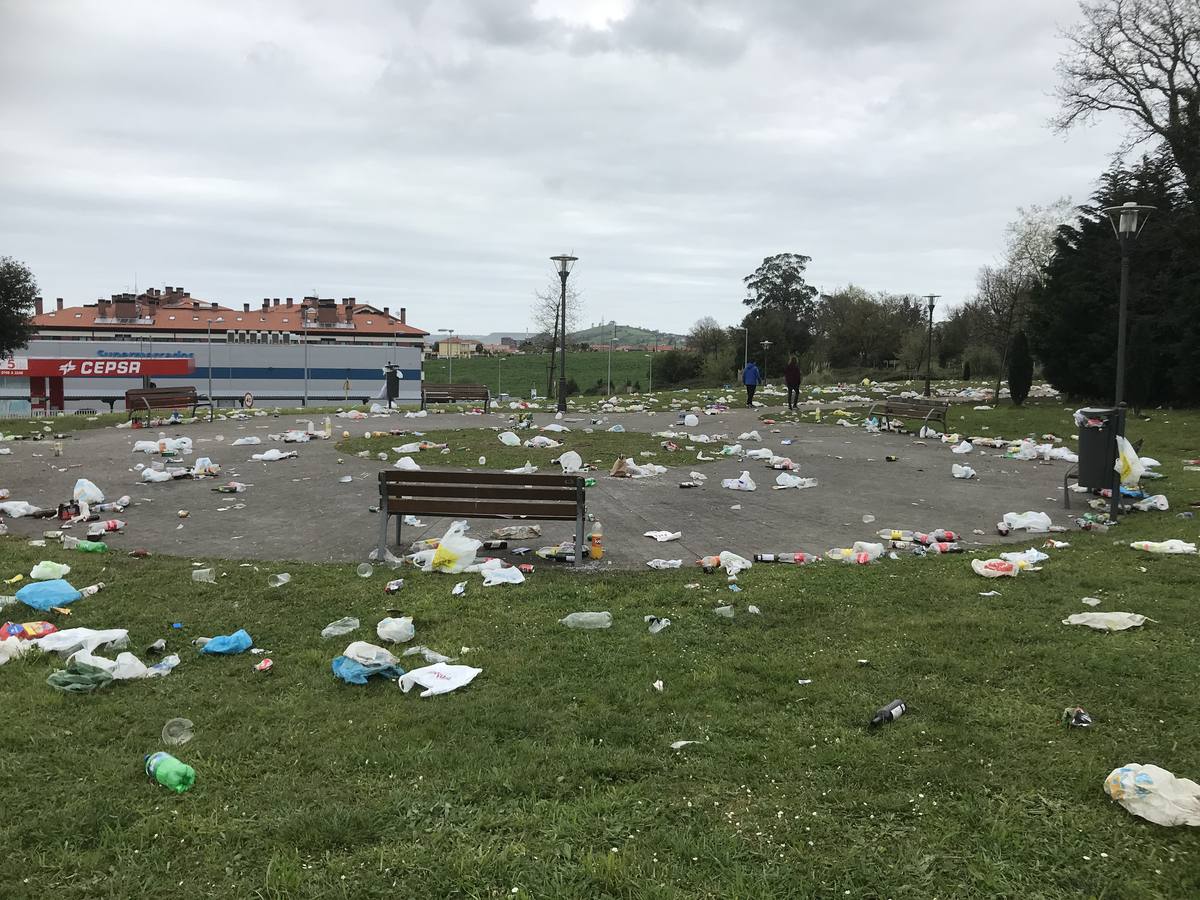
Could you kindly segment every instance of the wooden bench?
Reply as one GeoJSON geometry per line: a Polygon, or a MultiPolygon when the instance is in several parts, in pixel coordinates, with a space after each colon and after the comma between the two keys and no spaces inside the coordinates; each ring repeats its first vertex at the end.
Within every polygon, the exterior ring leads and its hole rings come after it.
{"type": "Polygon", "coordinates": [[[950,406],[949,401],[920,398],[915,399],[896,397],[891,397],[873,404],[866,415],[868,419],[874,416],[881,420],[881,426],[886,426],[887,421],[892,418],[911,419],[921,419],[924,426],[928,426],[931,420],[941,422],[943,431],[948,431],[946,416],[950,406]]]}
{"type": "Polygon", "coordinates": [[[125,403],[130,420],[139,412],[150,412],[156,409],[178,409],[190,407],[194,417],[197,408],[203,406],[212,409],[211,401],[205,397],[199,397],[193,386],[179,386],[177,387],[145,388],[130,389],[125,392],[125,403]]]}
{"type": "Polygon", "coordinates": [[[489,411],[490,401],[490,391],[486,385],[478,384],[433,384],[423,383],[421,394],[421,408],[425,409],[429,402],[483,402],[485,412],[489,411]]]}
{"type": "Polygon", "coordinates": [[[572,562],[579,562],[584,552],[585,487],[583,475],[534,474],[522,475],[488,471],[413,471],[386,470],[379,473],[380,503],[380,530],[378,558],[384,560],[387,550],[387,529],[390,516],[396,516],[396,544],[400,544],[404,515],[423,515],[472,519],[510,519],[523,516],[534,521],[574,521],[576,554],[572,562]]]}

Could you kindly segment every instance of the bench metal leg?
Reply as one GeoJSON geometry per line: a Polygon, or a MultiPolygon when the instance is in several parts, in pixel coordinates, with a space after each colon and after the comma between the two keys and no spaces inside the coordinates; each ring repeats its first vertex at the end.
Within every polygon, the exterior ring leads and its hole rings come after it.
{"type": "Polygon", "coordinates": [[[585,548],[584,539],[585,497],[585,488],[581,486],[578,488],[577,507],[576,532],[576,549],[573,562],[577,565],[581,563],[584,557],[584,552],[585,548]]]}
{"type": "Polygon", "coordinates": [[[402,536],[401,538],[403,521],[403,515],[396,515],[396,543],[399,550],[402,544],[402,536]]]}
{"type": "Polygon", "coordinates": [[[1078,476],[1078,468],[1072,467],[1065,473],[1063,481],[1063,500],[1064,509],[1070,509],[1070,492],[1068,488],[1068,482],[1071,477],[1078,476]]]}
{"type": "Polygon", "coordinates": [[[380,513],[380,527],[379,544],[377,554],[377,562],[381,564],[385,562],[387,551],[387,536],[388,514],[385,507],[381,506],[380,513]]]}

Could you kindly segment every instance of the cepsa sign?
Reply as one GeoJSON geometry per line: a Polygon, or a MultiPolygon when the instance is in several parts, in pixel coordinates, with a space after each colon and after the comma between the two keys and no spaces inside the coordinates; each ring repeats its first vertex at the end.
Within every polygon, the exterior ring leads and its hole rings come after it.
{"type": "Polygon", "coordinates": [[[129,377],[152,376],[185,376],[194,373],[194,361],[190,358],[144,358],[102,359],[9,357],[0,360],[0,376],[43,377],[129,377]]]}

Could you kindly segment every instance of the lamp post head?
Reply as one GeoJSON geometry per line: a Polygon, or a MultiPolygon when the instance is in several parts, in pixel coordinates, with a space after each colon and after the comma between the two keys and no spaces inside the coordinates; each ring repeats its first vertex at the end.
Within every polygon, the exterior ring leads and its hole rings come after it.
{"type": "Polygon", "coordinates": [[[931,294],[925,296],[930,314],[933,312],[935,305],[935,301],[940,298],[940,295],[935,295],[931,294]]]}
{"type": "Polygon", "coordinates": [[[560,276],[564,278],[568,275],[578,258],[570,255],[563,254],[551,257],[550,259],[555,262],[557,270],[560,276]]]}
{"type": "Polygon", "coordinates": [[[1132,240],[1137,238],[1149,217],[1150,213],[1156,210],[1155,206],[1143,205],[1130,201],[1118,206],[1103,208],[1103,212],[1109,219],[1115,234],[1119,240],[1132,240]]]}

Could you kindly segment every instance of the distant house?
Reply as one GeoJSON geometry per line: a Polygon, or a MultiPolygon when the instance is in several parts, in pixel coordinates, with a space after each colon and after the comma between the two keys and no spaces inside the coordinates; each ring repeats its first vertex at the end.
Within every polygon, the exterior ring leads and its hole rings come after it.
{"type": "Polygon", "coordinates": [[[478,344],[474,341],[453,337],[454,336],[437,341],[437,355],[438,359],[463,358],[470,358],[475,355],[478,344]]]}

